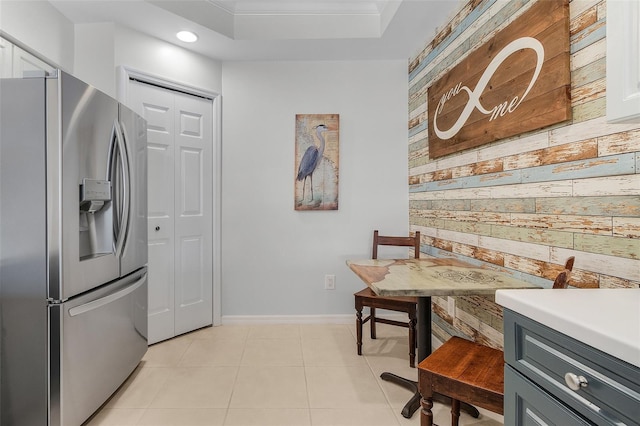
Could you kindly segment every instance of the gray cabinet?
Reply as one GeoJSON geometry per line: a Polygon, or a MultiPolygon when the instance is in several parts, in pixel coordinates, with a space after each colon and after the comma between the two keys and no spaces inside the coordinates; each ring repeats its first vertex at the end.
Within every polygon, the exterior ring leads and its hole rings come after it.
{"type": "Polygon", "coordinates": [[[505,425],[554,425],[561,426],[584,425],[640,426],[640,370],[634,366],[508,309],[504,309],[505,393],[505,425]]]}
{"type": "Polygon", "coordinates": [[[505,393],[504,397],[505,413],[505,425],[547,425],[570,426],[579,426],[591,424],[543,390],[512,367],[505,365],[505,393]]]}

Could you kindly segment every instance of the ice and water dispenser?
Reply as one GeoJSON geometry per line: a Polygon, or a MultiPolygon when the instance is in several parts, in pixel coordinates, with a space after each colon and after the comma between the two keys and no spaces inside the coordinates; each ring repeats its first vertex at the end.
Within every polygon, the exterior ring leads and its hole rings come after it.
{"type": "Polygon", "coordinates": [[[79,204],[80,210],[80,259],[85,259],[95,257],[104,254],[109,254],[113,252],[113,223],[111,203],[112,197],[112,187],[110,181],[84,178],[80,187],[80,200],[79,204]]]}

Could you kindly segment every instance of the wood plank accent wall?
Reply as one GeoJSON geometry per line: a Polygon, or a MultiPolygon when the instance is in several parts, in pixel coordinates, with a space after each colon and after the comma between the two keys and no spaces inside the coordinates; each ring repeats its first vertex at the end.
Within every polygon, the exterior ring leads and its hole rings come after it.
{"type": "MultiPolygon", "coordinates": [[[[640,287],[640,124],[609,124],[605,117],[606,4],[604,0],[574,0],[570,2],[571,102],[572,120],[545,129],[503,139],[481,147],[435,159],[429,158],[427,88],[485,42],[536,4],[535,0],[470,0],[409,64],[409,172],[410,230],[422,232],[422,252],[432,255],[456,258],[479,265],[486,265],[548,288],[568,256],[576,256],[572,285],[579,287],[640,287]]],[[[493,347],[502,348],[502,309],[491,298],[475,296],[471,297],[433,297],[434,318],[433,333],[442,342],[454,334],[464,336],[493,347]]]]}

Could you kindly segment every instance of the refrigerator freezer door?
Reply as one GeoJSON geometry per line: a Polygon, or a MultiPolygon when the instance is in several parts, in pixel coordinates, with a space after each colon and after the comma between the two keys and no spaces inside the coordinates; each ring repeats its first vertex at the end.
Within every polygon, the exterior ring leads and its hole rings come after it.
{"type": "Polygon", "coordinates": [[[49,296],[55,300],[65,300],[120,277],[119,262],[115,249],[113,202],[109,198],[109,191],[101,191],[98,197],[103,206],[97,205],[91,200],[81,199],[82,187],[87,182],[101,182],[102,186],[109,185],[110,169],[115,151],[118,110],[118,103],[105,94],[64,72],[60,72],[57,79],[47,79],[47,142],[48,158],[47,162],[49,209],[49,238],[51,270],[49,296]]]}
{"type": "Polygon", "coordinates": [[[128,203],[121,202],[120,204],[129,206],[126,235],[121,256],[121,274],[125,275],[147,264],[147,145],[147,125],[144,119],[120,103],[119,108],[121,134],[124,140],[124,144],[130,170],[128,174],[128,188],[129,199],[128,203]]]}
{"type": "Polygon", "coordinates": [[[52,385],[59,381],[59,394],[52,386],[51,425],[80,425],[99,408],[135,369],[147,349],[147,269],[143,268],[123,279],[60,305],[57,317],[52,310],[52,385]]]}
{"type": "Polygon", "coordinates": [[[0,342],[0,425],[44,425],[47,418],[47,349],[48,339],[47,328],[46,293],[47,273],[46,228],[45,148],[44,139],[45,135],[44,80],[0,79],[0,321],[1,325],[0,342]]]}

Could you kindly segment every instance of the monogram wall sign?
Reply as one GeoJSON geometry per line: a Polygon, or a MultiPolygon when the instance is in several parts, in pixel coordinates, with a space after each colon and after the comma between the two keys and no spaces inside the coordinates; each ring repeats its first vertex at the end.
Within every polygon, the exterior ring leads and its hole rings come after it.
{"type": "Polygon", "coordinates": [[[543,0],[536,3],[530,9],[466,58],[428,88],[428,121],[429,157],[435,158],[485,144],[490,142],[551,125],[571,118],[570,87],[570,67],[569,0],[543,0]]]}

